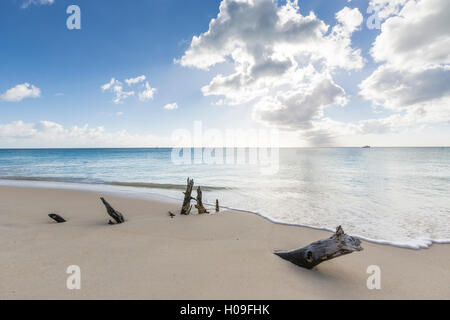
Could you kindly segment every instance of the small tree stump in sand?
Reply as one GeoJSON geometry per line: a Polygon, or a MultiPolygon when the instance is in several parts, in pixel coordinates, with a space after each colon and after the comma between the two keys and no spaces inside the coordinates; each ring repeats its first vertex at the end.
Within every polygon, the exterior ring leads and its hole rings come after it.
{"type": "Polygon", "coordinates": [[[334,234],[328,239],[315,242],[305,247],[296,250],[285,252],[275,252],[275,254],[282,258],[291,262],[292,263],[304,268],[311,269],[315,266],[325,261],[344,255],[363,250],[360,240],[345,234],[341,226],[339,226],[334,234]]]}
{"type": "MultiPolygon", "coordinates": [[[[107,210],[107,213],[115,220],[117,224],[121,224],[121,223],[125,222],[123,215],[119,212],[114,209],[102,196],[100,199],[105,206],[107,210]]],[[[111,220],[109,220],[109,224],[111,225],[114,224],[111,220]]]]}
{"type": "Polygon", "coordinates": [[[52,219],[56,221],[58,223],[63,223],[67,221],[59,215],[58,214],[50,213],[48,216],[52,219]]]}
{"type": "Polygon", "coordinates": [[[218,212],[220,211],[219,205],[219,201],[217,198],[216,201],[215,211],[218,212]]]}
{"type": "Polygon", "coordinates": [[[190,203],[191,199],[196,200],[191,195],[194,183],[194,180],[188,178],[187,181],[187,185],[186,192],[184,192],[185,195],[183,203],[180,214],[183,215],[189,215],[190,212],[192,207],[190,203]]]}
{"type": "Polygon", "coordinates": [[[209,213],[204,206],[202,202],[202,193],[200,185],[197,189],[197,199],[196,197],[197,204],[194,206],[198,209],[198,213],[200,214],[209,213]]]}

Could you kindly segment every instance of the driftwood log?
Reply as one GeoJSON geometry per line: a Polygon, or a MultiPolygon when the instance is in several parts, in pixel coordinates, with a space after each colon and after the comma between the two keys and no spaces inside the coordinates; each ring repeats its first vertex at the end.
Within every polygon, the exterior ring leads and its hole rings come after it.
{"type": "MultiPolygon", "coordinates": [[[[125,222],[123,215],[120,212],[116,211],[103,197],[101,198],[100,198],[102,202],[106,208],[108,215],[109,215],[114,219],[117,224],[121,224],[121,223],[125,222]]],[[[114,224],[111,220],[109,220],[109,224],[111,225],[114,224]]]]}
{"type": "Polygon", "coordinates": [[[195,200],[196,199],[191,196],[194,183],[194,180],[189,178],[187,180],[187,187],[185,192],[184,193],[184,199],[180,214],[183,215],[189,215],[190,212],[192,207],[190,203],[191,200],[195,200]]]}
{"type": "Polygon", "coordinates": [[[328,239],[315,242],[305,247],[291,251],[275,252],[275,254],[282,258],[291,262],[292,263],[304,268],[311,269],[315,266],[325,261],[344,255],[363,250],[360,240],[345,234],[341,226],[339,226],[334,234],[328,239]]]}
{"type": "Polygon", "coordinates": [[[218,212],[220,211],[219,202],[217,198],[216,200],[215,211],[218,212]]]}
{"type": "Polygon", "coordinates": [[[50,213],[48,216],[52,219],[56,221],[58,223],[63,223],[67,221],[59,215],[58,214],[50,213]]]}
{"type": "Polygon", "coordinates": [[[200,185],[197,189],[197,199],[196,197],[197,204],[194,206],[198,209],[198,213],[200,214],[209,213],[204,206],[202,200],[202,193],[200,185]]]}

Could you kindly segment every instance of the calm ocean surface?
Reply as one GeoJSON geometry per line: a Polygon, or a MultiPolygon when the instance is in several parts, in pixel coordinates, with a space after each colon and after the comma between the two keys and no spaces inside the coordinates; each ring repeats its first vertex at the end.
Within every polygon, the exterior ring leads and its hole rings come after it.
{"type": "Polygon", "coordinates": [[[271,175],[261,175],[261,166],[248,164],[200,164],[178,165],[171,161],[172,149],[76,149],[0,150],[0,178],[2,184],[31,184],[52,186],[70,183],[75,188],[86,186],[103,187],[121,192],[135,193],[140,196],[159,194],[181,200],[187,176],[193,177],[196,185],[206,186],[204,197],[207,203],[214,203],[218,197],[222,206],[255,212],[274,221],[330,229],[341,224],[347,233],[368,239],[414,248],[425,247],[434,242],[450,242],[450,148],[331,148],[303,149],[281,149],[279,153],[279,171],[271,175]]]}

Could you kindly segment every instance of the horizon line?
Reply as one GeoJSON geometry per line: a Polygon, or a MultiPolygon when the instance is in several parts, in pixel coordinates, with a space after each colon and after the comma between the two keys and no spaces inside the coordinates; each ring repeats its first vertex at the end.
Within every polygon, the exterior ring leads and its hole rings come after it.
{"type": "Polygon", "coordinates": [[[367,148],[367,146],[313,146],[307,147],[285,146],[280,146],[276,147],[272,146],[241,146],[237,147],[217,146],[210,146],[200,147],[188,146],[182,147],[176,146],[158,147],[0,147],[0,150],[58,150],[64,149],[68,150],[95,149],[173,149],[175,148],[184,149],[188,148],[193,149],[229,149],[266,148],[291,149],[316,149],[339,148],[364,148],[370,149],[377,148],[450,148],[450,145],[446,146],[370,146],[367,148]]]}

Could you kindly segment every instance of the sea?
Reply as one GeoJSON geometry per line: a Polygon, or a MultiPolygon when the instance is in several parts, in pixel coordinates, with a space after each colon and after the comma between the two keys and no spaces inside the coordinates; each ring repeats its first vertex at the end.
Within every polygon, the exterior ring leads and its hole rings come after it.
{"type": "Polygon", "coordinates": [[[373,242],[417,249],[429,247],[433,243],[450,243],[450,148],[442,147],[420,148],[285,148],[269,150],[251,149],[190,149],[181,150],[168,148],[116,149],[0,149],[0,185],[29,186],[48,188],[63,188],[109,192],[139,198],[156,198],[181,202],[188,177],[193,178],[196,186],[202,186],[204,202],[212,206],[218,198],[221,207],[239,210],[260,215],[276,223],[304,226],[332,231],[340,224],[348,234],[373,242]]]}

